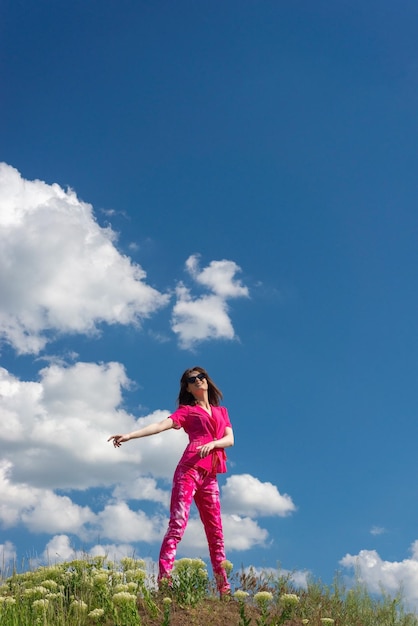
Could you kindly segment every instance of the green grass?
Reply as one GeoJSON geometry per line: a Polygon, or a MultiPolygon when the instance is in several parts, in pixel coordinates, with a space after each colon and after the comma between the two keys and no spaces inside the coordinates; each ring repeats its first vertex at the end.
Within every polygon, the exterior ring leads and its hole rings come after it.
{"type": "Polygon", "coordinates": [[[174,565],[172,585],[157,591],[154,577],[148,575],[143,560],[126,558],[116,564],[103,557],[85,557],[80,559],[0,577],[0,626],[90,626],[97,623],[106,626],[143,626],[147,625],[176,626],[184,624],[207,624],[213,626],[228,624],[240,626],[278,626],[282,624],[306,624],[316,626],[418,626],[417,616],[404,611],[401,594],[393,598],[383,592],[378,597],[370,595],[361,583],[349,589],[337,578],[331,586],[323,585],[320,581],[310,580],[304,589],[296,588],[290,575],[284,575],[280,572],[257,574],[252,567],[247,571],[234,572],[231,563],[225,564],[233,590],[230,603],[218,599],[204,562],[199,559],[179,559],[174,565]]]}

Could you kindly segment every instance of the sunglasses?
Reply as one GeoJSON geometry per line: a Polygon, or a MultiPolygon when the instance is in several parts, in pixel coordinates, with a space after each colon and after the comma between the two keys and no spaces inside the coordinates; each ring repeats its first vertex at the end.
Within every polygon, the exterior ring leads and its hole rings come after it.
{"type": "Polygon", "coordinates": [[[205,374],[201,373],[199,373],[199,374],[195,376],[191,376],[187,378],[187,383],[191,384],[195,383],[196,379],[202,380],[206,378],[205,374]]]}

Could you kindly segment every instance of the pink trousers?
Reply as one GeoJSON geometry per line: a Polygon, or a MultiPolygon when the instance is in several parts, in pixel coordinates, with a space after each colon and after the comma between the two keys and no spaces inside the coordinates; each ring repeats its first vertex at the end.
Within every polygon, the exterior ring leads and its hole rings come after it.
{"type": "Polygon", "coordinates": [[[189,517],[192,500],[194,499],[206,534],[211,562],[218,590],[222,593],[227,593],[230,588],[225,569],[222,565],[226,558],[225,553],[221,514],[219,488],[216,476],[210,475],[204,470],[179,466],[174,474],[171,498],[169,526],[162,543],[159,559],[159,581],[164,578],[169,579],[175,558],[177,545],[183,537],[189,517]]]}

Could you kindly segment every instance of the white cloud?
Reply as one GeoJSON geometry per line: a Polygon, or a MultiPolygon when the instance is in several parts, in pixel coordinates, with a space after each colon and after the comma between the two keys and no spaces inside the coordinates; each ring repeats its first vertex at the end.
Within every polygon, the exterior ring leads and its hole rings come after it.
{"type": "Polygon", "coordinates": [[[186,262],[186,268],[194,279],[200,284],[208,288],[220,297],[225,298],[248,297],[249,293],[248,288],[241,284],[240,280],[235,280],[235,275],[242,270],[235,262],[229,260],[213,261],[201,271],[199,267],[199,255],[191,255],[186,262]]]}
{"type": "Polygon", "coordinates": [[[172,321],[172,329],[179,337],[180,346],[185,349],[189,349],[199,342],[210,339],[234,339],[235,333],[227,311],[228,309],[226,302],[221,298],[215,295],[207,295],[193,300],[188,289],[184,285],[180,284],[176,289],[177,301],[173,308],[172,321]]]}
{"type": "Polygon", "coordinates": [[[71,545],[70,539],[67,535],[63,535],[54,535],[47,544],[43,553],[43,558],[44,562],[53,564],[56,563],[72,560],[76,558],[77,552],[71,545]]]}
{"type": "Polygon", "coordinates": [[[228,478],[225,485],[222,490],[223,511],[228,512],[234,512],[240,515],[246,515],[251,517],[266,516],[285,516],[295,511],[296,508],[290,496],[286,494],[281,495],[276,486],[269,482],[263,483],[256,478],[248,474],[241,475],[233,475],[228,478]]]}
{"type": "Polygon", "coordinates": [[[13,467],[11,462],[1,461],[0,466],[0,491],[2,495],[0,507],[0,522],[5,527],[11,527],[22,521],[31,532],[41,532],[52,533],[61,532],[80,533],[84,525],[94,521],[94,513],[87,507],[81,507],[73,503],[69,497],[57,495],[50,490],[37,488],[23,483],[12,483],[10,476],[13,467]]]}
{"type": "Polygon", "coordinates": [[[22,521],[30,531],[48,533],[66,532],[76,534],[81,534],[82,530],[85,525],[94,521],[96,517],[89,507],[82,507],[76,504],[67,496],[60,496],[50,491],[44,490],[39,493],[37,500],[30,509],[25,508],[21,517],[22,521]]]}
{"type": "Polygon", "coordinates": [[[251,565],[246,567],[241,570],[253,577],[254,576],[264,581],[268,580],[272,581],[277,580],[279,576],[288,578],[289,581],[292,581],[297,588],[306,589],[308,586],[309,578],[311,577],[311,573],[306,570],[292,570],[292,571],[280,568],[266,567],[255,567],[251,565]]]}
{"type": "Polygon", "coordinates": [[[0,412],[7,419],[8,427],[0,432],[0,454],[2,459],[11,461],[11,479],[13,483],[23,483],[42,488],[69,488],[80,489],[93,486],[123,483],[142,473],[150,472],[156,477],[170,479],[185,445],[186,437],[183,432],[170,431],[157,437],[131,441],[117,450],[107,440],[110,435],[134,430],[149,422],[163,420],[170,411],[157,411],[146,417],[137,419],[120,408],[123,388],[129,388],[130,382],[122,365],[118,363],[97,364],[80,362],[68,367],[52,364],[39,372],[39,382],[21,381],[0,367],[0,412]]]}
{"type": "Polygon", "coordinates": [[[9,573],[9,569],[14,563],[16,559],[17,555],[15,547],[10,541],[6,541],[4,544],[0,544],[0,572],[6,577],[9,573]]]}
{"type": "Polygon", "coordinates": [[[156,517],[150,518],[142,510],[134,511],[124,502],[117,502],[113,504],[108,504],[98,515],[98,519],[100,526],[100,535],[106,538],[125,542],[152,542],[160,540],[165,529],[165,520],[156,517]]]}
{"type": "MultiPolygon", "coordinates": [[[[227,554],[236,551],[243,551],[248,550],[256,546],[265,547],[268,536],[267,530],[260,527],[256,521],[246,517],[241,517],[237,515],[232,515],[222,514],[225,545],[227,554]]],[[[177,550],[178,556],[185,555],[192,557],[196,557],[207,558],[209,554],[206,536],[200,519],[193,510],[186,529],[186,530],[177,550]]]]}
{"type": "Polygon", "coordinates": [[[2,526],[7,528],[16,525],[20,520],[21,514],[23,510],[28,509],[36,505],[37,499],[40,495],[40,490],[34,489],[29,486],[24,484],[12,483],[10,480],[10,473],[13,466],[11,462],[6,460],[0,460],[0,492],[2,495],[0,503],[0,522],[2,526]]]}
{"type": "Polygon", "coordinates": [[[19,353],[37,353],[44,347],[52,333],[95,333],[100,323],[137,324],[168,302],[168,297],[145,283],[146,275],[143,269],[118,252],[115,246],[116,234],[109,228],[101,228],[94,218],[92,206],[79,200],[72,190],[64,190],[57,184],[50,185],[39,180],[30,181],[23,179],[17,170],[4,163],[0,163],[0,264],[2,271],[0,275],[0,335],[19,353]]]}
{"type": "Polygon", "coordinates": [[[415,541],[411,547],[412,556],[401,561],[384,561],[375,550],[362,550],[356,555],[348,554],[341,559],[340,563],[343,567],[354,570],[355,573],[360,582],[364,583],[371,592],[380,594],[383,589],[391,595],[396,595],[401,588],[406,603],[413,608],[418,609],[418,541],[415,541]]]}
{"type": "Polygon", "coordinates": [[[142,500],[147,500],[161,503],[168,508],[170,501],[170,493],[157,487],[157,483],[155,479],[148,477],[140,476],[133,480],[131,479],[123,484],[119,484],[113,491],[113,497],[118,500],[128,500],[133,499],[141,501],[142,500]]]}
{"type": "Polygon", "coordinates": [[[251,549],[255,546],[265,547],[268,536],[267,530],[260,527],[256,521],[246,517],[241,517],[238,515],[227,515],[223,514],[223,528],[225,537],[225,541],[228,551],[238,551],[251,549]]]}
{"type": "Polygon", "coordinates": [[[172,313],[172,331],[178,335],[180,346],[186,349],[192,348],[196,343],[210,339],[224,339],[233,340],[236,336],[228,311],[227,298],[248,297],[248,288],[242,285],[240,281],[234,280],[235,274],[240,270],[239,266],[232,261],[212,261],[207,267],[200,271],[198,264],[198,255],[192,255],[186,262],[186,268],[194,280],[199,284],[210,289],[213,293],[203,295],[197,298],[193,298],[190,291],[181,281],[176,288],[177,300],[172,313]]]}
{"type": "Polygon", "coordinates": [[[149,571],[156,571],[156,564],[150,558],[144,558],[136,553],[134,546],[132,544],[124,543],[117,544],[101,543],[91,547],[88,552],[92,557],[99,556],[105,557],[113,562],[119,562],[123,557],[140,558],[145,561],[146,565],[151,565],[146,569],[149,571]]]}

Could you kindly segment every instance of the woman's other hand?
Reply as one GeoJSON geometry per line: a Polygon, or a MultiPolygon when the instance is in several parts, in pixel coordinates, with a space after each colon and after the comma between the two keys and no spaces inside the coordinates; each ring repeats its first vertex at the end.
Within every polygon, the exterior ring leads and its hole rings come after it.
{"type": "Polygon", "coordinates": [[[203,458],[209,455],[211,452],[215,447],[215,442],[210,442],[199,447],[195,448],[200,451],[200,457],[203,458]]]}

